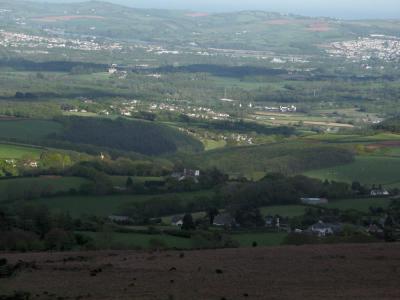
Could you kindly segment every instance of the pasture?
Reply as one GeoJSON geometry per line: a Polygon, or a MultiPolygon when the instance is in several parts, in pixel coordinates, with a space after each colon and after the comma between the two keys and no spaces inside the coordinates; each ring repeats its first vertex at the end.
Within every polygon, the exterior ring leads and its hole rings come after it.
{"type": "Polygon", "coordinates": [[[43,177],[27,178],[5,179],[0,180],[0,201],[27,198],[34,196],[39,196],[44,193],[48,195],[53,195],[62,192],[67,192],[72,189],[79,190],[81,185],[89,182],[87,179],[76,177],[41,176],[43,177]]]}
{"type": "Polygon", "coordinates": [[[205,151],[216,150],[214,149],[224,148],[226,145],[226,141],[222,140],[216,141],[217,140],[207,139],[202,139],[201,142],[203,143],[205,151]]]}
{"type": "Polygon", "coordinates": [[[400,135],[392,133],[379,133],[372,135],[368,135],[346,134],[339,134],[325,133],[323,134],[318,134],[307,136],[306,140],[310,140],[326,142],[333,143],[371,143],[387,141],[400,141],[400,135]]]}
{"type": "Polygon", "coordinates": [[[400,186],[400,158],[393,157],[377,156],[369,155],[371,156],[357,156],[354,162],[349,164],[339,166],[304,172],[304,175],[324,180],[331,180],[349,182],[358,181],[364,184],[372,185],[373,184],[381,184],[385,186],[400,186]]]}
{"type": "Polygon", "coordinates": [[[110,178],[114,186],[123,187],[125,187],[127,181],[129,177],[133,180],[134,183],[138,183],[143,184],[148,181],[163,181],[166,179],[163,177],[151,177],[133,176],[110,176],[110,178]]]}
{"type": "Polygon", "coordinates": [[[353,209],[362,212],[369,212],[369,208],[372,207],[379,207],[384,208],[384,209],[388,207],[391,201],[389,198],[361,198],[357,199],[350,199],[334,201],[329,202],[327,205],[323,205],[329,208],[336,209],[345,210],[349,210],[353,209]]]}
{"type": "Polygon", "coordinates": [[[99,196],[70,196],[51,198],[45,198],[36,200],[36,203],[46,205],[51,211],[58,212],[69,212],[74,217],[78,217],[85,214],[88,215],[95,215],[101,217],[106,217],[112,214],[117,214],[121,212],[121,210],[136,203],[142,203],[154,199],[171,199],[180,203],[188,202],[198,198],[203,198],[212,196],[212,192],[208,191],[202,191],[198,192],[180,193],[156,195],[121,195],[99,196]]]}
{"type": "Polygon", "coordinates": [[[127,233],[109,232],[84,232],[80,233],[91,238],[94,240],[95,245],[100,247],[107,246],[108,248],[129,249],[141,248],[146,249],[151,248],[158,244],[170,249],[174,248],[183,249],[188,249],[192,248],[192,242],[190,238],[177,237],[164,234],[127,233]]]}
{"type": "Polygon", "coordinates": [[[283,205],[279,206],[271,206],[259,208],[263,216],[272,215],[272,216],[279,215],[283,217],[288,217],[290,218],[304,215],[306,207],[307,206],[297,205],[283,205]]]}
{"type": "Polygon", "coordinates": [[[31,147],[27,146],[23,146],[8,144],[0,144],[0,159],[19,159],[25,156],[27,156],[32,157],[38,159],[43,150],[39,148],[31,147]]]}
{"type": "Polygon", "coordinates": [[[0,139],[14,140],[23,141],[37,141],[45,138],[49,135],[53,133],[58,133],[62,131],[62,124],[52,121],[43,120],[23,119],[18,119],[16,120],[0,120],[0,139]]]}
{"type": "MultiPolygon", "coordinates": [[[[109,232],[105,231],[106,232],[80,232],[80,233],[93,239],[96,246],[103,247],[105,246],[113,248],[124,249],[130,249],[141,248],[146,249],[151,248],[157,245],[170,249],[174,248],[183,249],[190,249],[194,247],[194,240],[190,238],[178,237],[165,234],[130,233],[109,232]]],[[[254,241],[259,246],[278,246],[282,244],[287,234],[286,232],[257,232],[255,233],[233,233],[229,236],[235,241],[238,242],[240,247],[252,247],[254,241]]]]}
{"type": "Polygon", "coordinates": [[[342,148],[326,145],[322,145],[300,141],[286,142],[253,146],[245,146],[219,149],[205,152],[195,156],[193,155],[188,157],[188,163],[194,162],[207,168],[216,167],[221,170],[232,176],[245,176],[249,178],[258,179],[267,173],[277,172],[285,174],[296,174],[304,172],[306,170],[311,170],[330,166],[330,167],[348,163],[352,161],[353,157],[352,153],[342,148]]]}

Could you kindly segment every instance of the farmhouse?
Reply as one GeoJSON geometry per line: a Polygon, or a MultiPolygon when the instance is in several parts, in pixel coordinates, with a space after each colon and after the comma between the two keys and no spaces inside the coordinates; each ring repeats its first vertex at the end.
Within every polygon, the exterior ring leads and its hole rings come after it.
{"type": "Polygon", "coordinates": [[[113,74],[117,73],[118,69],[116,68],[119,67],[115,64],[111,64],[113,65],[109,68],[108,72],[109,74],[113,74]]]}
{"type": "Polygon", "coordinates": [[[320,237],[324,237],[326,236],[335,234],[340,232],[342,228],[341,224],[325,223],[323,221],[319,221],[308,228],[308,231],[311,233],[316,235],[320,237]]]}
{"type": "Polygon", "coordinates": [[[17,165],[16,164],[16,161],[13,159],[8,159],[4,161],[6,162],[5,163],[12,166],[14,169],[17,165]]]}
{"type": "Polygon", "coordinates": [[[177,216],[173,216],[171,219],[171,223],[172,225],[181,227],[183,224],[183,216],[181,215],[177,216]]]}
{"type": "Polygon", "coordinates": [[[29,161],[25,163],[24,166],[27,167],[34,168],[38,168],[38,166],[39,166],[37,161],[29,161]]]}
{"type": "Polygon", "coordinates": [[[220,214],[215,217],[213,223],[214,226],[221,226],[232,227],[236,226],[236,221],[234,217],[233,217],[228,213],[222,213],[224,214],[220,214]]]}
{"type": "Polygon", "coordinates": [[[370,224],[367,228],[366,230],[369,234],[380,237],[383,237],[384,231],[381,227],[375,224],[370,224]]]}
{"type": "Polygon", "coordinates": [[[118,224],[128,224],[132,223],[132,219],[130,217],[126,216],[121,216],[111,215],[107,218],[112,222],[118,224]]]}
{"type": "Polygon", "coordinates": [[[188,178],[192,178],[193,179],[197,182],[198,181],[198,177],[200,177],[201,172],[198,170],[186,169],[186,168],[182,171],[184,172],[175,172],[171,174],[171,177],[177,179],[178,181],[182,181],[188,178]]]}
{"type": "Polygon", "coordinates": [[[316,205],[323,204],[327,204],[329,202],[328,199],[324,198],[301,198],[301,203],[305,204],[316,205]]]}
{"type": "Polygon", "coordinates": [[[275,224],[275,220],[273,216],[266,216],[265,219],[265,226],[268,227],[273,227],[275,224]]]}

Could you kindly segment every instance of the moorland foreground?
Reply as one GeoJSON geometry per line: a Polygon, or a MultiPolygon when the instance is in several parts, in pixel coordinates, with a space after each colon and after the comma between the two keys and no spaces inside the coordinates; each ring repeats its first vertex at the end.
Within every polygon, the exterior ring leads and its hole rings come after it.
{"type": "Polygon", "coordinates": [[[225,249],[218,250],[149,252],[145,251],[115,251],[56,253],[2,254],[10,265],[23,261],[25,265],[11,277],[0,281],[0,289],[12,293],[16,290],[30,293],[32,299],[219,299],[398,299],[400,295],[399,277],[400,267],[400,244],[371,244],[369,245],[350,245],[294,246],[263,248],[225,249]]]}

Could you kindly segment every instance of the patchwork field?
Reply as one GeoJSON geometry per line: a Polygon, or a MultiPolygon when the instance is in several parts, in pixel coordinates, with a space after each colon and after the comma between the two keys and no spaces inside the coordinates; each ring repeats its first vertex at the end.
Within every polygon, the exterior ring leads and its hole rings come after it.
{"type": "Polygon", "coordinates": [[[136,299],[140,300],[169,299],[185,300],[212,299],[328,299],[371,299],[400,299],[400,287],[398,283],[398,273],[400,269],[400,244],[371,244],[369,245],[339,245],[230,249],[201,251],[172,251],[164,252],[118,251],[60,253],[1,254],[11,264],[15,264],[19,260],[30,263],[15,275],[0,281],[0,294],[11,295],[15,290],[24,291],[43,299],[63,298],[68,299],[136,299]]]}

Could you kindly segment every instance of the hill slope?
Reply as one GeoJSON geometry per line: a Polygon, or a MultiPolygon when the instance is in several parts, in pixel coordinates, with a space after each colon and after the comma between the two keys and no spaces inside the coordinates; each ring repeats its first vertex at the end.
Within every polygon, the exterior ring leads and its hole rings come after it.
{"type": "Polygon", "coordinates": [[[120,119],[114,120],[98,118],[86,118],[73,117],[69,118],[61,118],[60,120],[63,124],[65,129],[63,133],[55,137],[56,140],[67,141],[74,144],[79,144],[99,146],[122,151],[135,152],[146,155],[158,155],[177,152],[178,150],[199,151],[203,148],[201,142],[178,131],[167,126],[151,122],[136,120],[129,120],[120,119]]]}
{"type": "Polygon", "coordinates": [[[1,8],[11,10],[3,21],[7,25],[15,27],[15,20],[21,17],[26,25],[18,26],[25,30],[40,30],[45,29],[58,32],[61,27],[66,34],[93,35],[103,38],[120,39],[184,47],[238,49],[270,51],[279,51],[279,53],[313,53],[320,51],[317,45],[330,41],[353,39],[358,36],[365,36],[373,33],[378,34],[397,35],[400,28],[400,24],[396,22],[373,21],[369,22],[348,22],[325,18],[312,18],[259,11],[247,11],[232,13],[210,14],[173,10],[137,9],[96,1],[78,3],[62,4],[36,3],[19,1],[1,0],[1,8]]]}
{"type": "Polygon", "coordinates": [[[205,152],[198,156],[189,158],[191,160],[208,167],[215,167],[227,173],[231,174],[244,175],[248,177],[258,179],[259,175],[262,177],[267,173],[276,172],[287,174],[300,173],[308,170],[332,167],[353,162],[353,154],[348,150],[334,146],[329,146],[318,144],[307,144],[299,142],[284,142],[286,143],[270,144],[255,146],[249,146],[221,149],[205,152]]]}

